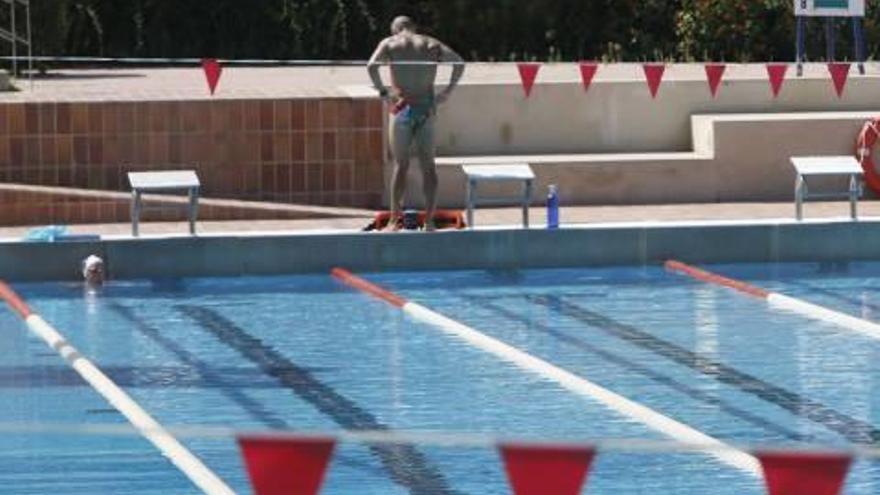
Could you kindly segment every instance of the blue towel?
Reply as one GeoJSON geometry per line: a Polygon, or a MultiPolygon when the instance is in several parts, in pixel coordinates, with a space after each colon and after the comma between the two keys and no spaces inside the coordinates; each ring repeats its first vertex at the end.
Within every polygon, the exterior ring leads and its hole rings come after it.
{"type": "Polygon", "coordinates": [[[48,225],[50,226],[37,227],[29,230],[24,238],[25,241],[36,242],[55,242],[57,238],[64,235],[67,231],[67,227],[63,225],[48,225]]]}

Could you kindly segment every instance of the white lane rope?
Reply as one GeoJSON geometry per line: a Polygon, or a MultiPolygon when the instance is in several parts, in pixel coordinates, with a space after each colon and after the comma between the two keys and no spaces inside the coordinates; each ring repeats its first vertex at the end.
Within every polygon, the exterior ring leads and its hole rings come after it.
{"type": "Polygon", "coordinates": [[[750,454],[733,448],[723,442],[648,407],[625,397],[546,361],[423,306],[405,299],[341,268],[333,268],[331,275],[352,287],[379,298],[400,309],[415,320],[426,323],[522,369],[554,382],[572,392],[590,399],[623,416],[638,422],[679,442],[698,444],[717,447],[706,452],[726,464],[756,477],[762,477],[762,472],[759,461],[750,454]]]}
{"type": "Polygon", "coordinates": [[[569,391],[587,397],[616,412],[680,442],[716,447],[707,452],[722,462],[754,476],[760,477],[762,472],[758,460],[749,454],[735,449],[718,440],[676,420],[581,377],[458,322],[416,303],[408,302],[401,308],[410,316],[419,321],[430,324],[472,345],[501,359],[556,383],[569,391]]]}
{"type": "Polygon", "coordinates": [[[88,383],[115,408],[148,440],[158,449],[200,489],[209,495],[234,495],[234,491],[154,419],[145,410],[89,360],[81,355],[63,336],[37,314],[32,313],[24,319],[30,329],[54,350],[88,383]]]}
{"type": "Polygon", "coordinates": [[[834,325],[840,328],[850,330],[874,339],[880,339],[880,324],[872,321],[860,318],[813,303],[779,293],[766,290],[748,283],[733,279],[675,260],[669,260],[664,264],[667,270],[683,274],[700,281],[729,288],[756,298],[764,299],[770,307],[834,325]]]}

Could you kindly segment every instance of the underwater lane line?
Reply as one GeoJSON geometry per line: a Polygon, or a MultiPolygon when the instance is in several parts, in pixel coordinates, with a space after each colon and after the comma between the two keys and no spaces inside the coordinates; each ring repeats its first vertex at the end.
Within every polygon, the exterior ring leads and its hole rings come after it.
{"type": "Polygon", "coordinates": [[[30,330],[39,337],[79,374],[88,383],[117,410],[149,441],[183,473],[191,482],[205,493],[212,495],[235,495],[234,491],[184,446],[124,391],[104,374],[99,368],[86,358],[57,331],[39,315],[31,311],[27,304],[4,282],[0,282],[0,296],[25,322],[30,330]]]}
{"type": "Polygon", "coordinates": [[[669,271],[686,275],[700,281],[730,288],[742,293],[765,300],[771,307],[784,310],[813,319],[823,321],[847,329],[854,331],[875,339],[880,339],[880,324],[859,318],[815,304],[779,293],[768,291],[744,282],[736,280],[698,268],[676,260],[669,260],[664,263],[664,267],[669,271]]]}
{"type": "Polygon", "coordinates": [[[813,438],[768,420],[702,390],[690,386],[651,368],[592,344],[587,340],[567,333],[503,307],[480,296],[467,295],[475,300],[483,307],[509,320],[526,325],[529,329],[544,333],[550,337],[577,350],[595,355],[611,363],[639,374],[654,382],[684,395],[695,401],[702,402],[738,419],[778,435],[784,436],[787,440],[804,443],[815,442],[813,438]]]}
{"type": "Polygon", "coordinates": [[[571,302],[551,296],[526,296],[528,300],[580,322],[588,327],[597,329],[684,366],[724,384],[731,386],[775,405],[798,417],[807,419],[841,435],[849,441],[859,444],[874,444],[880,441],[880,431],[871,424],[849,416],[819,402],[800,395],[724,364],[714,359],[689,350],[635,327],[620,322],[571,302]]]}
{"type": "Polygon", "coordinates": [[[719,440],[665,415],[541,359],[418,304],[404,299],[342,268],[334,268],[330,274],[342,283],[363,291],[399,308],[415,320],[431,325],[478,348],[520,368],[552,381],[572,392],[590,399],[621,415],[636,421],[675,440],[706,446],[708,453],[725,464],[757,477],[761,477],[761,470],[756,459],[747,453],[735,449],[719,440]]]}
{"type": "MultiPolygon", "coordinates": [[[[176,357],[180,361],[186,365],[182,370],[195,370],[202,381],[182,384],[190,387],[217,388],[220,393],[239,406],[252,418],[259,421],[268,428],[288,430],[295,428],[275,412],[248,394],[247,390],[258,388],[270,388],[277,389],[277,382],[267,379],[261,384],[255,380],[261,377],[267,378],[264,370],[243,371],[232,368],[217,368],[204,361],[175,340],[167,336],[158,328],[137,315],[133,309],[120,303],[108,299],[107,306],[131,324],[132,330],[145,337],[176,357]]],[[[334,462],[343,465],[381,476],[383,474],[378,469],[352,457],[344,452],[338,452],[334,457],[334,462]]],[[[133,386],[144,387],[144,381],[135,381],[133,386]]],[[[106,368],[113,377],[112,368],[106,368]]],[[[0,379],[4,375],[0,367],[0,379]]],[[[309,369],[311,373],[317,369],[309,369]]],[[[192,373],[184,373],[185,377],[192,373]]]]}
{"type": "Polygon", "coordinates": [[[151,340],[165,351],[170,353],[187,366],[194,370],[207,382],[219,388],[222,394],[248,412],[251,417],[258,420],[267,427],[281,429],[290,427],[284,420],[242,391],[235,384],[231,383],[228,377],[233,375],[222,370],[214,368],[187,350],[176,341],[167,337],[156,327],[152,326],[137,316],[132,309],[116,302],[111,301],[108,305],[113,311],[133,325],[132,329],[141,335],[151,340]]]}
{"type": "MultiPolygon", "coordinates": [[[[309,370],[294,363],[271,345],[258,338],[211,308],[197,305],[178,305],[174,308],[194,321],[203,329],[255,365],[267,375],[308,403],[346,430],[359,431],[391,431],[390,427],[383,423],[368,411],[329,385],[319,380],[309,370]]],[[[368,448],[379,460],[392,481],[406,488],[414,495],[441,495],[457,493],[449,485],[442,472],[431,463],[427,456],[410,444],[390,445],[371,444],[368,448]]]]}

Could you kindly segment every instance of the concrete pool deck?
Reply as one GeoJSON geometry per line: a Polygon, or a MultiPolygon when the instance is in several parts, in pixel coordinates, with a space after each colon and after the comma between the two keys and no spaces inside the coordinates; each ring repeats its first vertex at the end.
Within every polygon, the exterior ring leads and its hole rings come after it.
{"type": "MultiPolygon", "coordinates": [[[[656,222],[752,220],[794,219],[794,205],[788,201],[767,203],[736,203],[587,206],[563,207],[561,211],[563,225],[588,227],[631,222],[656,222]]],[[[295,232],[306,235],[310,231],[359,231],[369,222],[362,218],[322,218],[321,219],[283,220],[199,221],[197,228],[199,233],[217,235],[261,232],[274,233],[295,232]]],[[[475,211],[475,223],[478,228],[507,226],[518,227],[521,221],[521,211],[518,207],[508,208],[480,208],[475,211]]],[[[805,202],[805,219],[845,219],[848,214],[848,204],[842,201],[822,202],[805,202]]],[[[69,232],[75,234],[97,234],[103,236],[126,237],[131,235],[131,223],[111,223],[107,224],[86,224],[69,226],[69,232]]],[[[141,222],[141,231],[143,236],[184,235],[188,226],[182,219],[178,222],[141,222]]],[[[859,215],[865,219],[880,218],[880,200],[864,200],[859,202],[859,215]]],[[[0,227],[0,240],[20,240],[33,226],[18,226],[14,227],[0,227]]],[[[545,222],[545,210],[541,207],[531,207],[530,212],[530,223],[534,229],[542,229],[545,222]]]]}
{"type": "Polygon", "coordinates": [[[327,273],[337,265],[358,272],[407,271],[466,269],[499,270],[624,265],[657,265],[674,258],[690,263],[750,262],[754,263],[880,260],[880,201],[865,201],[859,222],[850,221],[846,203],[809,203],[804,222],[795,221],[791,203],[589,207],[563,209],[566,228],[551,231],[540,227],[543,210],[534,208],[535,229],[519,228],[517,209],[482,210],[477,222],[484,222],[474,231],[443,231],[431,234],[407,232],[397,234],[360,232],[364,219],[199,223],[199,236],[188,236],[184,222],[145,224],[142,238],[131,238],[129,224],[73,226],[71,232],[101,234],[100,240],[72,242],[19,242],[27,228],[0,229],[0,278],[12,281],[80,280],[79,263],[91,253],[104,257],[111,280],[220,276],[254,276],[327,273]]]}

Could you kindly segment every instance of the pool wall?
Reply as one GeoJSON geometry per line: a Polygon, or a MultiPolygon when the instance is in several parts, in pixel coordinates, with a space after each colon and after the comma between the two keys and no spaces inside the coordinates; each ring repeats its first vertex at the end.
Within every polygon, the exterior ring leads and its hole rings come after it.
{"type": "Polygon", "coordinates": [[[746,224],[742,222],[625,224],[555,230],[535,229],[503,229],[426,233],[298,233],[294,234],[177,236],[109,239],[95,242],[27,243],[10,241],[0,243],[0,278],[12,281],[79,280],[79,263],[89,254],[97,254],[105,258],[110,276],[117,279],[322,273],[337,265],[356,271],[377,271],[533,268],[655,264],[673,258],[692,263],[727,262],[784,262],[862,260],[880,260],[880,221],[841,221],[781,221],[746,224]]]}

